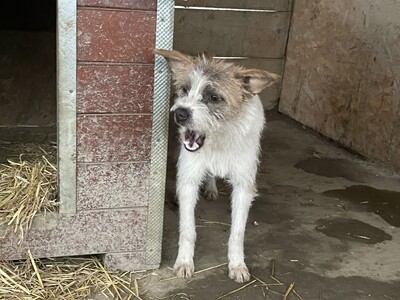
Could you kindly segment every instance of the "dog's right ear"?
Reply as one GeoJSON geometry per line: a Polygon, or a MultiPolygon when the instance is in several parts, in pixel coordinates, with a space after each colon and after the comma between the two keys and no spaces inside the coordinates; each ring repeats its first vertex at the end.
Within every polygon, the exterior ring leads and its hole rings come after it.
{"type": "Polygon", "coordinates": [[[265,71],[256,69],[242,69],[236,72],[235,76],[240,79],[244,82],[244,88],[253,94],[258,94],[265,88],[279,81],[280,77],[279,75],[265,71]]]}
{"type": "Polygon", "coordinates": [[[172,73],[177,74],[178,74],[187,70],[188,66],[192,65],[193,62],[191,56],[186,55],[178,51],[172,50],[158,49],[154,49],[154,53],[162,56],[166,59],[171,69],[172,73]]]}

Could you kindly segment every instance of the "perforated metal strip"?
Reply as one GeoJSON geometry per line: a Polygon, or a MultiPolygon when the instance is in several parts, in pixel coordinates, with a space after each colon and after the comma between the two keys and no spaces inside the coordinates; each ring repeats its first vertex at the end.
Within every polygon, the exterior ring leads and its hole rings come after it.
{"type": "MultiPolygon", "coordinates": [[[[158,267],[161,261],[161,254],[163,223],[163,216],[165,192],[165,188],[167,156],[168,132],[169,103],[170,95],[170,77],[168,65],[162,57],[158,56],[155,59],[154,88],[153,119],[152,130],[151,157],[151,172],[147,227],[146,246],[146,262],[147,268],[153,268],[158,267]]],[[[157,0],[157,7],[156,44],[156,48],[167,49],[172,49],[173,43],[174,5],[174,0],[157,0]]]]}

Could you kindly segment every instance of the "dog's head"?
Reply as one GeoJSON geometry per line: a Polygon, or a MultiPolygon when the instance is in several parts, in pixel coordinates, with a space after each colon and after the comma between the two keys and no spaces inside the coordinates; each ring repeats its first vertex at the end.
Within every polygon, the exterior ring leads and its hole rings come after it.
{"type": "Polygon", "coordinates": [[[185,148],[190,151],[196,151],[202,147],[208,134],[216,130],[226,122],[233,122],[244,113],[244,107],[256,94],[260,93],[263,89],[277,81],[280,76],[265,71],[254,69],[246,69],[224,61],[210,57],[204,54],[194,57],[175,51],[156,49],[155,53],[163,56],[168,62],[172,72],[172,77],[177,97],[171,109],[174,114],[175,121],[181,128],[185,148]]]}

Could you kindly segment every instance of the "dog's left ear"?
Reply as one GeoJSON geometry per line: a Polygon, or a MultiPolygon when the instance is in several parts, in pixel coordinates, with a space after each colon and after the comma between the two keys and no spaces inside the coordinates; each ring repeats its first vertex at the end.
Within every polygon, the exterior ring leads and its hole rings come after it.
{"type": "Polygon", "coordinates": [[[245,88],[252,94],[257,94],[267,87],[277,82],[280,78],[280,76],[276,74],[261,70],[255,69],[243,69],[235,72],[235,77],[243,80],[245,88]]]}
{"type": "Polygon", "coordinates": [[[166,59],[171,69],[172,73],[177,74],[186,70],[187,70],[188,65],[192,65],[192,60],[191,56],[182,53],[178,51],[161,49],[156,49],[155,48],[154,53],[162,56],[166,59]]]}

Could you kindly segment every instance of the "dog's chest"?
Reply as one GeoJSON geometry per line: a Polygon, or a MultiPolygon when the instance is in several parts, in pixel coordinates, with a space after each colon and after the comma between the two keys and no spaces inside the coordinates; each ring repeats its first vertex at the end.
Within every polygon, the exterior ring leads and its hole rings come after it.
{"type": "Polygon", "coordinates": [[[251,166],[253,162],[257,160],[259,145],[259,137],[250,137],[245,140],[234,139],[225,140],[222,138],[212,145],[205,145],[203,150],[199,158],[202,165],[206,167],[207,172],[215,176],[222,177],[229,177],[234,173],[241,172],[241,170],[245,170],[251,166]]]}
{"type": "Polygon", "coordinates": [[[195,152],[189,152],[182,147],[181,159],[182,163],[192,170],[196,170],[205,171],[212,175],[225,178],[245,176],[249,174],[254,174],[257,168],[258,157],[261,132],[264,126],[264,116],[261,103],[257,96],[252,103],[248,105],[246,112],[242,117],[234,122],[224,124],[218,130],[207,133],[203,147],[199,150],[195,152]]]}

